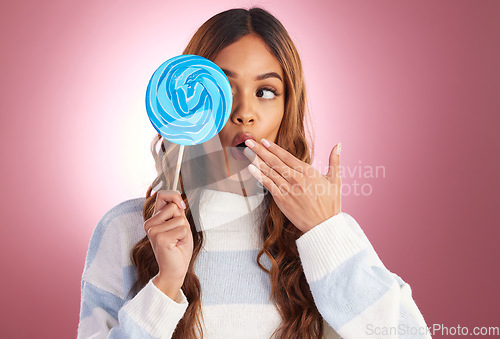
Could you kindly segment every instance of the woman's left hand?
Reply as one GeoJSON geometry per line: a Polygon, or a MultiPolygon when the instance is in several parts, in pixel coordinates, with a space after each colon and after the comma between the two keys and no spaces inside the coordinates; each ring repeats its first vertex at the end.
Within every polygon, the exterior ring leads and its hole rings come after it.
{"type": "Polygon", "coordinates": [[[341,212],[341,180],[339,172],[340,158],[340,143],[333,148],[330,155],[328,173],[323,175],[310,165],[298,159],[275,143],[262,139],[262,145],[250,139],[246,141],[245,153],[252,163],[248,167],[250,172],[272,195],[277,205],[287,218],[299,229],[305,233],[322,222],[341,212]]]}

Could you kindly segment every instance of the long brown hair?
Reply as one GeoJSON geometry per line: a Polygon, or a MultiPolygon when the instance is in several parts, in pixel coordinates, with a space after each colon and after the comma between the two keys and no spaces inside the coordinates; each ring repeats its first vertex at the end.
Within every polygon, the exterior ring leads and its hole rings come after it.
{"type": "MultiPolygon", "coordinates": [[[[278,133],[276,143],[304,162],[312,164],[312,150],[308,146],[305,126],[306,106],[306,93],[301,62],[295,46],[284,27],[273,15],[261,8],[231,9],[213,16],[198,29],[182,54],[193,54],[202,56],[213,61],[220,51],[244,36],[250,34],[259,35],[282,66],[286,88],[284,116],[278,133]]],[[[272,288],[270,298],[274,301],[283,321],[273,334],[278,338],[321,338],[323,334],[323,319],[315,304],[303,271],[295,241],[303,234],[284,215],[271,197],[262,230],[264,238],[263,248],[259,251],[256,260],[260,268],[269,274],[272,288]],[[264,254],[273,263],[269,271],[259,261],[264,254]]],[[[203,233],[196,230],[192,211],[188,203],[194,201],[187,198],[183,187],[182,195],[187,205],[186,215],[190,223],[193,235],[194,247],[192,258],[182,288],[189,303],[187,310],[175,330],[173,338],[197,338],[197,332],[203,337],[202,329],[201,290],[200,283],[194,272],[194,263],[203,245],[203,233]]],[[[157,193],[152,193],[154,188],[167,189],[173,180],[170,168],[178,146],[174,144],[166,148],[161,136],[157,135],[153,141],[151,148],[156,164],[158,175],[147,191],[143,212],[144,220],[150,219],[153,212],[157,193]]],[[[136,292],[158,273],[158,266],[147,235],[137,243],[131,252],[131,259],[137,269],[137,280],[132,290],[136,292]]]]}

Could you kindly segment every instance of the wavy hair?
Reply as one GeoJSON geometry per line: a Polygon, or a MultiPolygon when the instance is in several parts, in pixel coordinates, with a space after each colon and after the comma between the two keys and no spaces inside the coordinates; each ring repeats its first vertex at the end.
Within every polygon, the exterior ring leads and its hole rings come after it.
{"type": "MultiPolygon", "coordinates": [[[[255,7],[248,9],[231,9],[217,14],[204,23],[196,32],[182,53],[202,56],[213,61],[221,50],[248,34],[254,34],[263,39],[269,50],[278,60],[283,70],[286,89],[284,114],[278,133],[276,143],[302,161],[311,165],[313,149],[308,146],[305,126],[306,120],[306,94],[301,61],[295,46],[283,25],[273,15],[261,8],[255,7]]],[[[268,205],[262,229],[264,242],[256,258],[258,266],[269,275],[272,288],[270,296],[283,320],[273,334],[275,338],[291,339],[296,338],[306,339],[321,338],[323,334],[323,319],[314,302],[313,297],[305,277],[295,242],[302,234],[283,214],[269,194],[267,199],[268,205]],[[264,267],[260,261],[263,254],[271,260],[271,266],[269,270],[264,267]]],[[[194,271],[194,263],[203,245],[203,233],[196,230],[192,210],[188,202],[196,201],[196,194],[187,198],[181,177],[182,196],[187,205],[186,214],[193,234],[194,248],[192,258],[182,288],[189,303],[187,310],[175,330],[172,338],[195,338],[199,335],[203,337],[202,329],[201,288],[200,283],[194,271]]],[[[157,193],[152,191],[157,187],[168,189],[173,181],[172,163],[179,146],[174,144],[167,147],[162,142],[162,137],[158,134],[152,142],[151,149],[155,162],[158,175],[147,190],[143,213],[144,220],[149,219],[153,213],[157,193]]],[[[157,274],[159,269],[147,235],[135,245],[131,252],[131,259],[137,270],[137,280],[131,291],[137,291],[146,285],[149,280],[157,274]]],[[[189,166],[194,169],[203,167],[189,166]]]]}

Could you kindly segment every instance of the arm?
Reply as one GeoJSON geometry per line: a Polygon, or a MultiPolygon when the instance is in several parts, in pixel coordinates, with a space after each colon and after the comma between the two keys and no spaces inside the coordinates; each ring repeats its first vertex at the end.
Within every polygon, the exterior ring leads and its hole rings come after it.
{"type": "Polygon", "coordinates": [[[175,301],[171,299],[161,291],[153,284],[151,279],[146,285],[135,297],[128,301],[95,286],[83,280],[82,296],[78,334],[78,339],[91,338],[171,338],[177,324],[183,316],[188,304],[184,294],[180,291],[175,301]]]}
{"type": "Polygon", "coordinates": [[[188,306],[187,300],[181,289],[174,301],[159,289],[153,282],[153,277],[134,297],[128,296],[131,286],[136,280],[136,271],[130,260],[130,251],[136,242],[144,236],[144,229],[140,226],[143,221],[141,215],[142,201],[128,201],[113,208],[100,220],[93,232],[86,257],[85,266],[82,278],[80,316],[78,328],[78,339],[99,338],[171,338],[177,324],[183,316],[188,306]]]}
{"type": "Polygon", "coordinates": [[[301,236],[296,242],[306,277],[318,309],[327,323],[340,335],[345,339],[366,338],[397,338],[401,336],[407,338],[430,338],[425,321],[412,298],[410,286],[398,276],[386,269],[355,219],[346,213],[341,212],[316,226],[301,236]]]}

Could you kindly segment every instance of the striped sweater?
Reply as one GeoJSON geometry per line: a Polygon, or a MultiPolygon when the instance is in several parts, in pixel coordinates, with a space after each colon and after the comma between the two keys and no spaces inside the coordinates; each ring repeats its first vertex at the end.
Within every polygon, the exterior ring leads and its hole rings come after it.
{"type": "MultiPolygon", "coordinates": [[[[324,338],[430,338],[424,319],[412,298],[410,286],[397,275],[386,269],[355,219],[345,212],[340,212],[302,235],[296,242],[302,266],[316,305],[324,320],[324,338]]],[[[198,231],[204,232],[204,245],[195,263],[195,271],[201,283],[204,338],[269,338],[282,321],[273,302],[269,300],[271,288],[268,274],[258,267],[256,258],[263,241],[260,229],[266,209],[264,194],[246,197],[236,194],[205,189],[201,194],[198,231]]],[[[174,301],[164,294],[150,280],[135,296],[128,293],[136,280],[136,271],[130,260],[130,249],[145,236],[142,214],[144,197],[122,202],[106,213],[96,226],[90,241],[82,277],[80,318],[77,338],[170,338],[187,307],[188,302],[182,290],[174,301]]],[[[264,254],[260,261],[266,268],[270,267],[270,260],[264,254]]]]}

